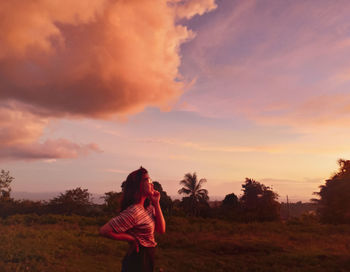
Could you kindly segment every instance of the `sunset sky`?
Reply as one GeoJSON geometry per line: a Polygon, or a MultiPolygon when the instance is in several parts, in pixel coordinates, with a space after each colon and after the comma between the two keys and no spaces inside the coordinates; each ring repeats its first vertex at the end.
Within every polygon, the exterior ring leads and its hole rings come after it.
{"type": "Polygon", "coordinates": [[[175,196],[185,173],[193,172],[208,180],[205,186],[214,200],[231,193],[241,195],[241,185],[247,176],[272,187],[280,196],[279,201],[285,201],[287,194],[291,201],[308,201],[319,186],[337,170],[337,159],[350,159],[350,19],[350,3],[346,1],[212,0],[156,0],[152,1],[136,0],[42,0],[32,1],[0,1],[0,169],[10,170],[15,179],[12,185],[13,191],[41,192],[59,192],[80,186],[94,193],[120,191],[120,185],[129,173],[142,165],[149,170],[151,177],[161,183],[168,194],[175,196]]]}

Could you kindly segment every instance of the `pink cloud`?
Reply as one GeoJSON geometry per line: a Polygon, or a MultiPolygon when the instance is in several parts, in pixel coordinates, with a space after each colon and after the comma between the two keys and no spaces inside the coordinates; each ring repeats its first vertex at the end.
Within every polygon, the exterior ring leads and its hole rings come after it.
{"type": "Polygon", "coordinates": [[[182,93],[187,83],[183,81],[178,69],[181,61],[180,54],[180,45],[195,36],[188,28],[177,23],[178,18],[189,18],[197,14],[202,14],[216,7],[213,0],[170,1],[156,0],[151,4],[147,1],[97,0],[64,1],[49,0],[0,2],[0,159],[42,159],[73,158],[100,151],[96,144],[78,144],[65,139],[41,139],[43,130],[53,118],[108,118],[117,114],[121,119],[126,115],[141,111],[148,106],[156,106],[164,109],[169,107],[182,93]]]}
{"type": "Polygon", "coordinates": [[[97,0],[79,1],[48,1],[40,0],[33,2],[18,1],[0,4],[0,30],[2,34],[2,40],[0,44],[0,101],[14,100],[36,107],[44,116],[74,116],[103,118],[116,114],[122,115],[140,111],[147,106],[154,106],[166,108],[182,93],[184,85],[178,71],[180,60],[179,46],[192,37],[193,33],[184,26],[176,25],[176,17],[190,17],[214,9],[215,5],[214,0],[197,0],[168,4],[167,1],[159,0],[152,3],[145,1],[101,1],[97,0]]]}
{"type": "Polygon", "coordinates": [[[195,15],[202,15],[207,12],[216,9],[217,7],[215,0],[196,0],[184,1],[179,0],[174,2],[179,2],[179,4],[175,6],[175,12],[177,16],[176,17],[189,19],[195,15]]]}
{"type": "Polygon", "coordinates": [[[0,160],[25,160],[52,159],[75,158],[80,156],[84,156],[92,152],[101,152],[96,143],[82,144],[74,143],[66,139],[48,139],[42,142],[41,138],[43,131],[49,120],[45,118],[34,115],[29,112],[23,111],[17,106],[12,105],[12,107],[0,107],[0,160]]]}
{"type": "Polygon", "coordinates": [[[35,143],[24,145],[18,145],[12,146],[12,145],[1,147],[0,152],[0,160],[31,160],[46,159],[59,159],[76,158],[81,156],[85,156],[92,152],[101,152],[97,144],[77,144],[65,139],[59,139],[55,140],[49,140],[42,143],[35,143]]]}

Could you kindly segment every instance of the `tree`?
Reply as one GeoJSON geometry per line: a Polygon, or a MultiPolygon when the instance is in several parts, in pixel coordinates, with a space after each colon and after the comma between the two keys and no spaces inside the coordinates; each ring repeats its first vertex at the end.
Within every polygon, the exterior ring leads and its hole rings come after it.
{"type": "Polygon", "coordinates": [[[272,191],[272,189],[252,179],[246,178],[245,183],[242,185],[243,195],[240,200],[243,216],[246,220],[251,221],[271,221],[279,219],[280,204],[277,202],[278,194],[272,191]]]}
{"type": "Polygon", "coordinates": [[[239,201],[237,196],[233,193],[226,195],[223,201],[221,201],[220,205],[217,206],[211,205],[210,213],[212,217],[217,218],[219,218],[232,221],[239,221],[241,218],[239,201]]]}
{"type": "Polygon", "coordinates": [[[320,185],[320,191],[313,193],[320,197],[320,199],[313,199],[318,205],[317,212],[320,217],[321,222],[328,223],[350,223],[350,160],[338,159],[339,168],[338,172],[333,175],[330,179],[326,180],[325,185],[320,185]]]}
{"type": "Polygon", "coordinates": [[[184,179],[180,181],[180,185],[184,185],[177,193],[182,194],[188,195],[182,199],[182,202],[186,211],[192,215],[196,216],[200,214],[200,210],[203,209],[209,208],[208,202],[209,198],[207,189],[202,189],[202,184],[208,181],[205,179],[200,179],[198,182],[196,173],[190,174],[192,173],[188,173],[184,175],[184,179]]]}
{"type": "Polygon", "coordinates": [[[111,191],[106,193],[105,194],[102,198],[105,200],[105,207],[104,209],[108,212],[113,213],[118,213],[121,207],[121,201],[123,194],[122,192],[115,192],[111,191]]]}
{"type": "Polygon", "coordinates": [[[79,187],[75,189],[69,190],[64,193],[62,193],[58,196],[49,201],[49,206],[52,208],[53,212],[68,214],[81,214],[85,213],[87,209],[91,206],[92,202],[91,199],[91,195],[88,191],[88,189],[82,189],[79,187]]]}
{"type": "Polygon", "coordinates": [[[153,183],[154,189],[160,192],[160,200],[159,202],[161,207],[164,214],[169,215],[171,214],[173,203],[171,199],[163,189],[162,186],[159,182],[155,181],[153,181],[153,183]]]}
{"type": "Polygon", "coordinates": [[[14,179],[14,177],[10,176],[10,172],[9,171],[1,170],[0,175],[0,200],[9,200],[10,198],[11,187],[10,186],[11,183],[14,179]]]}
{"type": "Polygon", "coordinates": [[[239,204],[238,197],[233,193],[226,195],[222,203],[222,206],[226,208],[234,209],[238,207],[239,204]]]}

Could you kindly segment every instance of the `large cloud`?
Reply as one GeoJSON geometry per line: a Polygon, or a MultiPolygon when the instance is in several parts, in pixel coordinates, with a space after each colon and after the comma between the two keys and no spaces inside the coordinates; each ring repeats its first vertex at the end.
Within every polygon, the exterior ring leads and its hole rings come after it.
{"type": "Polygon", "coordinates": [[[181,94],[184,85],[178,72],[180,61],[179,49],[181,44],[195,35],[185,27],[177,23],[180,18],[190,18],[197,14],[202,14],[215,8],[214,0],[165,1],[123,0],[41,0],[32,1],[12,0],[14,1],[0,1],[0,159],[43,159],[72,158],[99,150],[96,144],[78,144],[65,139],[42,139],[43,130],[52,118],[107,118],[114,115],[124,115],[137,112],[148,106],[168,107],[181,94]]]}
{"type": "Polygon", "coordinates": [[[215,8],[214,0],[170,1],[159,0],[150,2],[141,0],[120,1],[104,0],[48,1],[44,0],[28,1],[15,0],[10,2],[2,1],[0,5],[0,30],[2,34],[0,39],[0,100],[14,100],[37,107],[39,111],[46,116],[77,116],[102,118],[115,114],[126,114],[139,111],[148,105],[166,107],[182,93],[183,84],[178,73],[180,63],[179,46],[194,35],[184,26],[175,23],[178,18],[188,18],[215,8]]]}

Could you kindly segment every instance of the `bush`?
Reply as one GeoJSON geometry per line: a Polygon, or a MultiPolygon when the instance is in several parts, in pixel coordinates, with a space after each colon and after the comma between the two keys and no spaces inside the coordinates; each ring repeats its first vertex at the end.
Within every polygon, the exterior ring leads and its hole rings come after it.
{"type": "Polygon", "coordinates": [[[318,206],[317,210],[319,215],[322,222],[326,223],[341,224],[343,223],[350,224],[350,160],[345,160],[341,159],[337,162],[339,163],[339,168],[338,173],[334,174],[331,178],[327,180],[325,185],[320,186],[320,192],[316,192],[315,194],[319,195],[321,199],[314,199],[318,206]]]}

